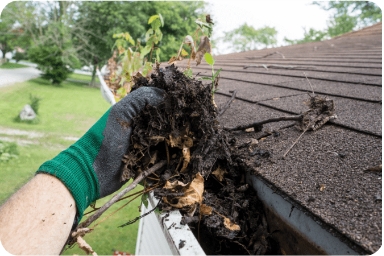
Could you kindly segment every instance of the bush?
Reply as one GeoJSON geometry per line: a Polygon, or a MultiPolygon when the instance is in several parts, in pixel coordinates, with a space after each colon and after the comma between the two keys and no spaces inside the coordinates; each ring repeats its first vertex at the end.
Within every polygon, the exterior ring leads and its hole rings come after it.
{"type": "Polygon", "coordinates": [[[63,81],[67,79],[68,75],[72,72],[68,65],[62,60],[62,51],[58,47],[54,46],[46,46],[42,45],[40,46],[36,46],[29,49],[28,54],[30,60],[38,65],[38,67],[43,73],[42,77],[51,81],[52,84],[56,85],[60,85],[63,81]]]}
{"type": "Polygon", "coordinates": [[[16,63],[20,61],[21,60],[26,58],[26,54],[24,53],[18,52],[17,51],[13,57],[15,59],[16,63]]]}
{"type": "Polygon", "coordinates": [[[32,109],[33,109],[36,114],[37,115],[38,115],[39,103],[41,99],[41,98],[38,97],[31,94],[30,95],[30,105],[32,109]]]}

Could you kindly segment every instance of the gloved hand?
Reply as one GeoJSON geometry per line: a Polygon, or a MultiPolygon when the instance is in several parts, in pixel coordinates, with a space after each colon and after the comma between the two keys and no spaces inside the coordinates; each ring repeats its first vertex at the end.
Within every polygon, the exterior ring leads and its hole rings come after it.
{"type": "Polygon", "coordinates": [[[141,112],[147,104],[156,106],[163,102],[164,96],[164,91],[158,88],[150,87],[142,87],[129,94],[109,109],[79,140],[54,158],[44,163],[37,172],[50,174],[61,180],[70,191],[76,202],[78,216],[78,220],[80,220],[85,209],[95,200],[108,195],[118,190],[125,183],[120,181],[122,158],[128,149],[132,128],[132,119],[141,112]]]}

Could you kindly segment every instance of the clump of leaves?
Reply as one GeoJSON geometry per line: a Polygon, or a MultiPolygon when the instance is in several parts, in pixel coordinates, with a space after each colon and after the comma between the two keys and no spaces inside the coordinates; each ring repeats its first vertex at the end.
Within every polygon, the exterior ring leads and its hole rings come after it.
{"type": "MultiPolygon", "coordinates": [[[[195,22],[198,26],[193,35],[194,36],[188,35],[186,36],[183,41],[176,56],[171,57],[168,63],[171,64],[177,61],[181,61],[182,60],[189,55],[188,68],[190,65],[190,61],[195,60],[197,65],[199,65],[205,53],[211,53],[211,48],[210,37],[212,33],[212,27],[214,24],[211,19],[209,14],[206,17],[206,22],[202,21],[201,19],[197,19],[195,22]],[[196,42],[200,36],[200,43],[196,51],[196,42]],[[183,47],[188,46],[191,54],[183,47]]],[[[186,73],[187,74],[191,73],[187,68],[186,73]]]]}
{"type": "Polygon", "coordinates": [[[17,144],[13,142],[6,142],[0,141],[0,162],[5,162],[18,157],[19,153],[17,148],[17,144]]]}
{"type": "Polygon", "coordinates": [[[148,24],[151,25],[145,35],[146,44],[142,47],[140,40],[135,41],[128,32],[114,34],[112,38],[116,38],[114,46],[117,50],[113,55],[108,62],[109,75],[105,79],[107,84],[111,89],[115,97],[116,102],[120,100],[130,92],[134,83],[142,78],[147,78],[151,71],[154,62],[159,62],[160,60],[160,49],[158,46],[163,36],[160,28],[164,26],[164,22],[161,14],[152,15],[148,20],[148,24]],[[152,64],[153,54],[156,56],[153,63],[152,64]]]}
{"type": "Polygon", "coordinates": [[[195,22],[198,26],[193,36],[189,35],[186,36],[183,41],[176,56],[174,56],[169,60],[169,64],[182,60],[189,55],[188,68],[183,72],[187,77],[192,78],[192,69],[190,68],[190,64],[191,60],[195,60],[197,66],[201,63],[203,56],[207,64],[211,65],[212,71],[212,77],[202,77],[203,80],[210,80],[212,84],[212,94],[214,94],[217,90],[219,75],[221,69],[214,71],[214,59],[211,54],[211,48],[210,37],[212,33],[214,23],[212,21],[210,15],[206,15],[206,21],[204,22],[198,18],[195,22]],[[198,35],[200,38],[200,42],[198,48],[195,47],[198,35]],[[189,46],[190,50],[190,54],[185,50],[184,46],[189,46]]]}

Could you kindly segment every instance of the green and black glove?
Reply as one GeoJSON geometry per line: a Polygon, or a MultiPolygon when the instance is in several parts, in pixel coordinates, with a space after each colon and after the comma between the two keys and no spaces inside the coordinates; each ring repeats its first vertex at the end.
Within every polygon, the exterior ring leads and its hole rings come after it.
{"type": "Polygon", "coordinates": [[[150,87],[141,87],[128,95],[109,109],[78,141],[52,159],[44,163],[36,173],[46,173],[54,176],[61,180],[70,191],[75,200],[77,208],[77,221],[81,219],[84,211],[91,203],[118,190],[125,183],[120,181],[122,158],[127,151],[132,130],[131,126],[133,118],[141,112],[147,104],[156,106],[163,102],[164,98],[164,91],[158,88],[150,87]]]}

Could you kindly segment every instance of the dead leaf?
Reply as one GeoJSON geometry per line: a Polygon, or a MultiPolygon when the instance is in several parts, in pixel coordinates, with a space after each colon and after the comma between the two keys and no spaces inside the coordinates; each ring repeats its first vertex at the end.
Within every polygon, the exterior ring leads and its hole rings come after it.
{"type": "Polygon", "coordinates": [[[209,206],[205,204],[202,204],[200,207],[200,214],[205,215],[211,215],[212,213],[212,209],[213,211],[212,207],[209,206]]]}
{"type": "Polygon", "coordinates": [[[172,64],[176,62],[176,61],[180,61],[184,59],[180,56],[172,56],[170,60],[169,59],[168,64],[172,64]]]}
{"type": "Polygon", "coordinates": [[[195,59],[197,64],[195,65],[199,65],[200,64],[203,57],[206,52],[211,53],[211,46],[209,38],[206,36],[202,36],[200,39],[200,43],[197,51],[195,59]]]}
{"type": "Polygon", "coordinates": [[[82,237],[87,233],[91,232],[94,229],[84,228],[80,228],[70,234],[72,235],[72,236],[76,241],[80,249],[81,249],[87,253],[88,254],[92,253],[91,254],[96,256],[97,254],[92,248],[82,237]]]}
{"type": "Polygon", "coordinates": [[[221,182],[223,180],[224,176],[227,172],[225,169],[223,169],[219,166],[216,170],[211,173],[221,182]]]}
{"type": "Polygon", "coordinates": [[[183,165],[180,171],[180,173],[183,173],[186,169],[187,168],[190,161],[190,151],[189,147],[183,147],[182,152],[184,161],[183,159],[183,165]]]}
{"type": "Polygon", "coordinates": [[[189,184],[186,184],[180,181],[177,180],[173,182],[166,181],[166,183],[163,188],[171,190],[172,188],[173,190],[177,189],[178,185],[180,187],[185,187],[189,184]]]}
{"type": "Polygon", "coordinates": [[[150,162],[149,160],[149,164],[155,164],[157,160],[157,155],[158,151],[155,151],[151,157],[150,162]]]}
{"type": "Polygon", "coordinates": [[[214,25],[214,24],[210,16],[210,14],[206,15],[206,22],[210,24],[214,25]]]}
{"type": "Polygon", "coordinates": [[[97,256],[97,254],[87,242],[80,236],[78,236],[77,239],[77,243],[80,249],[81,249],[85,252],[87,253],[85,254],[91,254],[97,256]]]}
{"type": "Polygon", "coordinates": [[[224,226],[228,229],[232,231],[240,231],[240,226],[232,222],[229,218],[225,217],[224,218],[224,226]]]}
{"type": "MultiPolygon", "coordinates": [[[[177,203],[173,204],[168,201],[166,197],[163,197],[163,201],[173,207],[180,209],[187,206],[192,206],[196,204],[201,204],[202,202],[204,187],[204,178],[199,174],[201,173],[197,173],[195,178],[193,180],[189,185],[190,186],[185,186],[182,188],[182,192],[184,192],[184,195],[180,197],[176,197],[177,201],[177,203]]],[[[171,185],[171,189],[176,188],[176,186],[172,187],[172,183],[167,182],[164,188],[166,188],[171,185]]],[[[179,184],[185,184],[181,182],[176,183],[179,184]]]]}

